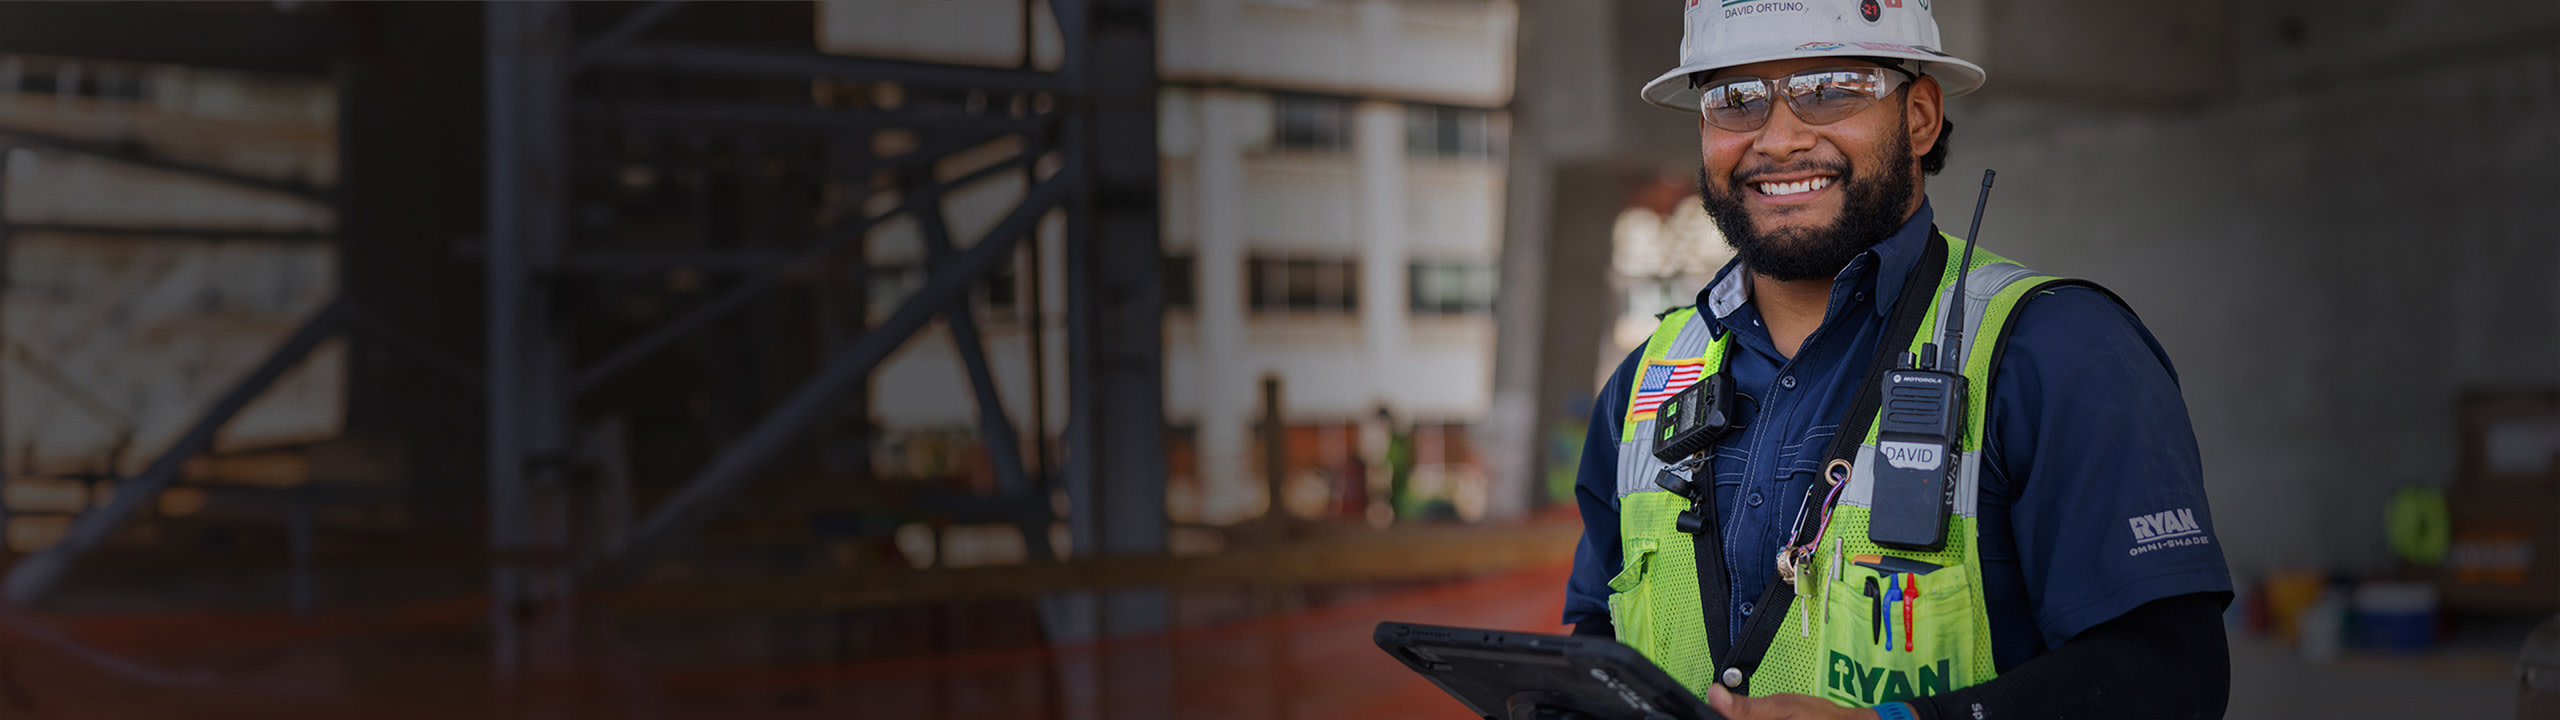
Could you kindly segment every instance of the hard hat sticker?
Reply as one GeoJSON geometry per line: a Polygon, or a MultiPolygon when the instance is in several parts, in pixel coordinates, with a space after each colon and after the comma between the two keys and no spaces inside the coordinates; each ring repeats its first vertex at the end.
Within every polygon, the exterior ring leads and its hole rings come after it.
{"type": "Polygon", "coordinates": [[[1722,18],[1727,19],[1758,14],[1783,12],[1796,13],[1805,11],[1806,7],[1803,2],[1789,1],[1778,1],[1754,2],[1750,0],[1732,0],[1723,4],[1722,18]]]}

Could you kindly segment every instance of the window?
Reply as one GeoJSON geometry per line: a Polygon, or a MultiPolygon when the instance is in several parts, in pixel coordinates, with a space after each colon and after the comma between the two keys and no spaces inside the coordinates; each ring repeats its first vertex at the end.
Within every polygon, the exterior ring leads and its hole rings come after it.
{"type": "Polygon", "coordinates": [[[1161,278],[1165,308],[1192,308],[1195,302],[1195,272],[1194,259],[1189,256],[1168,255],[1163,258],[1161,278]]]}
{"type": "Polygon", "coordinates": [[[1409,265],[1409,284],[1410,306],[1413,312],[1432,314],[1463,314],[1489,311],[1492,307],[1497,288],[1497,269],[1490,264],[1466,262],[1426,261],[1409,265]]]}
{"type": "Polygon", "coordinates": [[[1019,287],[1019,280],[1015,262],[1003,262],[996,266],[982,281],[980,285],[981,293],[987,307],[991,309],[1010,309],[1015,306],[1019,287]]]}
{"type": "Polygon", "coordinates": [[[1466,158],[1482,158],[1490,156],[1489,112],[1481,109],[1415,104],[1406,106],[1407,152],[1414,155],[1466,158]]]}
{"type": "Polygon", "coordinates": [[[1291,311],[1302,312],[1355,312],[1358,306],[1357,269],[1354,261],[1331,259],[1286,259],[1256,258],[1249,262],[1250,303],[1253,310],[1267,312],[1291,311]]]}
{"type": "MultiPolygon", "coordinates": [[[[898,263],[868,266],[866,275],[867,303],[874,313],[892,312],[931,281],[932,270],[921,264],[898,263]]],[[[1010,311],[1016,307],[1025,288],[1015,262],[1006,262],[998,265],[971,287],[971,297],[984,308],[995,311],[1010,311]]]]}
{"type": "Polygon", "coordinates": [[[1352,105],[1348,100],[1332,97],[1290,94],[1274,95],[1275,116],[1274,149],[1307,152],[1341,153],[1350,151],[1352,105]]]}
{"type": "Polygon", "coordinates": [[[884,312],[883,308],[897,308],[906,298],[922,288],[928,277],[926,270],[920,264],[867,265],[867,304],[876,313],[884,312]]]}

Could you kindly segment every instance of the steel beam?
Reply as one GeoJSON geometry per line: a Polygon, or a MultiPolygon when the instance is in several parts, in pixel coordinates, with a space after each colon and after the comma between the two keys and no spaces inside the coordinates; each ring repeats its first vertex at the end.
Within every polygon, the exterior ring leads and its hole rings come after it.
{"type": "Polygon", "coordinates": [[[691,72],[785,78],[827,77],[863,80],[886,80],[911,85],[993,91],[1024,91],[1069,94],[1059,74],[1027,70],[989,68],[835,55],[817,52],[783,51],[701,45],[663,44],[628,47],[603,53],[594,61],[597,67],[654,71],[691,72]]]}
{"type": "MultiPolygon", "coordinates": [[[[833,230],[798,253],[795,258],[755,272],[739,279],[737,284],[723,294],[693,307],[679,318],[659,324],[655,330],[615,350],[605,358],[578,372],[571,382],[572,393],[583,394],[639,360],[745,306],[756,297],[778,285],[786,272],[810,265],[867,234],[873,226],[920,206],[911,196],[892,209],[877,215],[857,220],[833,230]]],[[[947,183],[953,187],[964,186],[1009,169],[1027,164],[1036,156],[1028,153],[993,164],[947,183]]]]}
{"type": "Polygon", "coordinates": [[[34,603],[49,593],[78,558],[102,542],[119,525],[176,480],[186,461],[210,448],[219,430],[285,373],[302,362],[323,341],[338,332],[345,304],[335,297],[310,316],[278,348],[209,407],[186,432],[140,474],[119,482],[110,501],[81,514],[63,540],[30,556],[13,566],[0,587],[10,602],[22,605],[34,603]]]}
{"type": "Polygon", "coordinates": [[[574,111],[583,119],[641,127],[708,128],[761,131],[798,130],[816,133],[833,133],[854,129],[921,128],[1010,133],[1037,131],[1055,120],[1053,115],[1034,115],[1020,118],[994,114],[972,114],[961,108],[935,107],[895,110],[851,110],[780,104],[695,101],[580,101],[574,111]]]}
{"type": "MultiPolygon", "coordinates": [[[[13,228],[8,219],[4,202],[0,202],[0,317],[5,317],[5,298],[9,295],[12,259],[13,228]]],[[[9,527],[14,521],[14,510],[7,501],[4,493],[0,493],[0,541],[8,536],[9,527]]],[[[11,147],[0,143],[0,197],[5,199],[11,147]]],[[[0,489],[5,489],[11,480],[7,462],[11,459],[5,448],[0,448],[0,489]]],[[[0,411],[0,438],[7,437],[5,411],[0,411]]],[[[0,408],[11,407],[5,400],[5,384],[0,384],[0,408]]],[[[0,344],[6,344],[5,322],[0,322],[0,344]]],[[[0,549],[5,549],[5,543],[0,543],[0,549]]]]}
{"type": "Polygon", "coordinates": [[[287,195],[315,203],[329,204],[331,200],[327,189],[298,181],[263,177],[212,166],[164,157],[131,143],[119,144],[72,138],[31,130],[0,127],[0,142],[19,144],[96,157],[134,166],[191,176],[263,191],[287,195]]]}
{"type": "MultiPolygon", "coordinates": [[[[1092,528],[1090,545],[1078,544],[1079,554],[1146,555],[1164,552],[1167,521],[1164,508],[1166,465],[1162,377],[1162,303],[1153,28],[1153,4],[1147,0],[1088,0],[1057,4],[1063,34],[1083,41],[1069,50],[1067,72],[1087,100],[1068,136],[1090,181],[1071,216],[1070,321],[1076,448],[1069,453],[1088,490],[1072,512],[1092,528]]],[[[1109,636],[1163,631],[1167,611],[1163,594],[1132,590],[1104,597],[1100,630],[1109,636]]]]}
{"type": "MultiPolygon", "coordinates": [[[[1163,413],[1161,253],[1157,214],[1156,91],[1152,0],[1051,0],[1066,49],[1062,71],[1081,101],[1063,136],[1070,164],[1089,179],[1069,213],[1068,247],[1071,416],[1069,422],[1070,525],[1078,557],[1160,556],[1166,548],[1164,417],[1163,413]]],[[[1176,673],[1170,652],[1155,648],[1115,655],[1106,669],[1091,653],[1061,664],[1058,673],[1066,695],[1110,698],[1112,716],[1146,720],[1176,716],[1171,684],[1176,673]]],[[[1043,620],[1054,643],[1075,644],[1106,636],[1150,635],[1168,630],[1171,607],[1164,588],[1156,585],[1053,597],[1043,604],[1043,620]]]]}
{"type": "Polygon", "coordinates": [[[1042,215],[1072,194],[1080,177],[1071,160],[1066,169],[1034,186],[1017,207],[976,244],[954,257],[878,326],[864,333],[853,346],[836,356],[742,437],[696,474],[636,529],[627,543],[610,557],[596,558],[597,562],[627,566],[648,556],[775,459],[799,434],[833,407],[835,403],[935,315],[964,297],[969,287],[1010,256],[1017,242],[1034,231],[1042,215]]]}
{"type": "Polygon", "coordinates": [[[215,228],[142,227],[128,226],[65,224],[21,224],[11,226],[18,233],[52,233],[90,235],[134,239],[178,239],[217,242],[276,242],[306,245],[327,244],[336,240],[336,234],[307,231],[215,228]]]}
{"type": "Polygon", "coordinates": [[[560,492],[565,485],[562,464],[547,459],[569,457],[566,329],[547,324],[558,316],[538,277],[555,266],[565,251],[568,204],[565,48],[571,33],[567,8],[558,2],[508,2],[485,6],[485,78],[487,97],[487,382],[488,540],[492,554],[490,618],[493,673],[505,684],[520,680],[527,668],[556,664],[570,605],[570,575],[557,568],[536,568],[511,559],[560,550],[567,540],[560,492]]]}
{"type": "Polygon", "coordinates": [[[573,252],[563,263],[563,269],[578,272],[634,274],[650,274],[682,269],[716,272],[754,272],[792,265],[802,254],[783,250],[739,249],[735,250],[651,249],[590,249],[573,252]]]}
{"type": "MultiPolygon", "coordinates": [[[[977,404],[981,441],[987,448],[999,482],[998,493],[1026,500],[1040,500],[1043,490],[1025,470],[1019,437],[1005,410],[986,358],[981,335],[974,320],[974,309],[965,296],[945,309],[946,326],[962,359],[977,404]]],[[[953,252],[937,189],[925,184],[921,189],[911,189],[926,206],[915,214],[929,261],[936,272],[948,266],[953,252]]],[[[1017,518],[1030,562],[1041,563],[1056,559],[1049,542],[1048,518],[1045,513],[1017,518]]]]}
{"type": "Polygon", "coordinates": [[[579,46],[568,62],[564,72],[572,77],[593,65],[599,57],[623,47],[641,33],[662,20],[676,9],[686,4],[684,0],[658,0],[631,12],[616,22],[614,26],[579,46]]]}

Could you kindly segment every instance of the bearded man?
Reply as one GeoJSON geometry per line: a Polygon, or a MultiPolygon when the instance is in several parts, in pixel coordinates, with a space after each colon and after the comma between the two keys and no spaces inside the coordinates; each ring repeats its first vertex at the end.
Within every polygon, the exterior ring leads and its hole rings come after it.
{"type": "Polygon", "coordinates": [[[2197,446],[2168,355],[2120,299],[2092,283],[2041,275],[1939,230],[1922,179],[1944,168],[1952,130],[1943,101],[1982,86],[1982,68],[1942,52],[1928,2],[1747,0],[1685,4],[1681,64],[1642,89],[1646,101],[1699,116],[1701,200],[1738,257],[1618,366],[1595,402],[1576,489],[1585,529],[1567,589],[1565,623],[1630,644],[1730,718],[2219,718],[2227,700],[2230,667],[2220,614],[2232,597],[2228,570],[2213,534],[2197,446]],[[1730,392],[1727,416],[1700,451],[1657,458],[1676,395],[1700,382],[1730,392]],[[1955,384],[1952,407],[1910,405],[1885,385],[1930,372],[1955,384]],[[1891,481],[1944,478],[1943,502],[1918,502],[1891,481]],[[1936,445],[1881,430],[1928,425],[1946,425],[1936,445]],[[1935,520],[1936,534],[1914,540],[1908,519],[1935,520]]]}

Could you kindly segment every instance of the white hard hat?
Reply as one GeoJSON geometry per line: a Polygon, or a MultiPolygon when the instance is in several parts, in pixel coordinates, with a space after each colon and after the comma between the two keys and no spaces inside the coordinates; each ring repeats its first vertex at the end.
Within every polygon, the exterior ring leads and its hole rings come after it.
{"type": "Polygon", "coordinates": [[[1945,97],[1961,96],[1978,88],[1985,78],[1981,67],[1938,50],[1939,32],[1930,10],[1931,0],[1685,0],[1680,66],[1646,84],[1640,93],[1647,102],[1678,110],[1697,112],[1697,91],[1688,84],[1691,73],[1775,60],[1831,56],[1899,59],[1938,79],[1945,97]]]}

